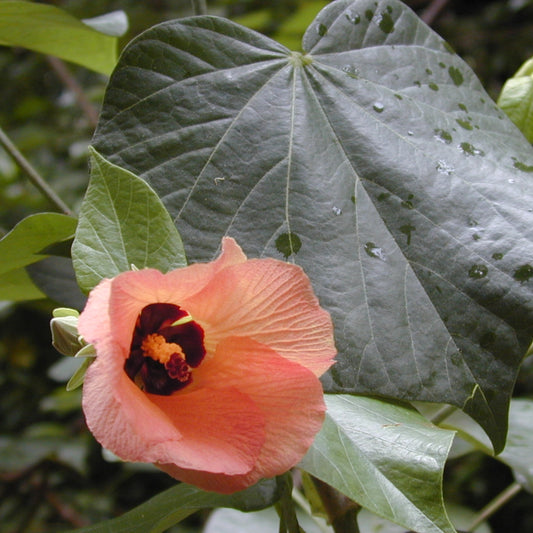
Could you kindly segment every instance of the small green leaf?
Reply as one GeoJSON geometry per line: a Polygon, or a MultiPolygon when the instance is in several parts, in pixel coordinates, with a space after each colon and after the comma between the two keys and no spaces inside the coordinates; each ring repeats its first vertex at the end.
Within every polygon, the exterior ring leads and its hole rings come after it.
{"type": "Polygon", "coordinates": [[[523,64],[513,77],[507,80],[503,87],[500,95],[498,99],[498,104],[526,137],[529,142],[533,142],[533,57],[523,64]]]}
{"type": "Polygon", "coordinates": [[[74,357],[77,358],[83,357],[84,358],[91,358],[96,357],[97,353],[95,348],[93,344],[88,344],[82,348],[76,353],[74,357]]]}
{"type": "Polygon", "coordinates": [[[132,263],[139,268],[156,268],[164,272],[173,269],[185,266],[186,262],[181,239],[166,209],[148,184],[130,172],[108,162],[94,150],[91,150],[91,178],[87,192],[81,208],[78,228],[72,249],[73,262],[79,284],[83,291],[90,291],[102,278],[110,278],[130,269],[132,263]]]}
{"type": "Polygon", "coordinates": [[[83,384],[85,374],[90,365],[95,360],[91,357],[87,357],[78,368],[74,373],[68,382],[66,386],[66,390],[70,392],[74,390],[83,384]]]}
{"type": "Polygon", "coordinates": [[[56,56],[65,60],[76,63],[98,72],[109,74],[115,65],[117,58],[117,38],[96,30],[55,6],[23,1],[1,1],[0,6],[0,45],[25,47],[35,51],[56,56]]]}
{"type": "Polygon", "coordinates": [[[54,244],[67,241],[73,237],[77,223],[75,218],[61,214],[51,213],[41,213],[29,216],[21,221],[6,235],[0,241],[0,255],[2,259],[0,263],[0,300],[20,301],[44,298],[45,294],[38,289],[24,268],[47,257],[49,253],[42,253],[54,244]]]}
{"type": "Polygon", "coordinates": [[[29,216],[20,222],[6,235],[0,241],[0,256],[2,260],[0,264],[0,274],[15,270],[41,260],[48,255],[41,252],[53,244],[73,238],[76,227],[76,219],[66,215],[51,213],[41,213],[29,216]]]}
{"type": "Polygon", "coordinates": [[[19,301],[27,301],[45,298],[45,294],[37,288],[25,270],[23,269],[14,270],[0,275],[0,301],[10,301],[14,302],[19,301]]]}
{"type": "Polygon", "coordinates": [[[344,395],[326,395],[327,414],[324,426],[300,466],[311,474],[329,484],[364,507],[393,522],[421,533],[455,533],[445,512],[442,495],[442,479],[444,466],[455,432],[437,428],[412,409],[370,398],[344,395]]]}
{"type": "Polygon", "coordinates": [[[204,491],[183,483],[165,491],[132,510],[117,518],[92,526],[76,530],[79,533],[159,533],[176,524],[199,509],[217,507],[228,507],[246,511],[255,511],[272,505],[278,498],[275,480],[265,480],[244,491],[229,495],[224,495],[204,491]]]}

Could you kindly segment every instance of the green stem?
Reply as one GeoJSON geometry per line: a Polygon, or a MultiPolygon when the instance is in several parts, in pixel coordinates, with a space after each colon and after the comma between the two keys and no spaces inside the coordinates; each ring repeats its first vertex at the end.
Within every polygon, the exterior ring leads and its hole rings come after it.
{"type": "Polygon", "coordinates": [[[194,15],[207,15],[207,7],[206,0],[191,0],[194,15]]]}
{"type": "Polygon", "coordinates": [[[74,95],[80,107],[84,113],[90,125],[93,129],[96,128],[98,121],[98,112],[97,110],[86,96],[82,88],[77,81],[72,75],[63,61],[57,57],[51,56],[45,56],[48,62],[61,81],[74,95]]]}
{"type": "Polygon", "coordinates": [[[466,530],[466,533],[472,532],[485,520],[491,516],[502,507],[511,499],[522,490],[521,484],[514,482],[503,491],[486,506],[482,509],[466,530]]]}
{"type": "Polygon", "coordinates": [[[280,533],[300,533],[300,529],[292,497],[292,490],[293,486],[291,474],[289,472],[276,478],[277,485],[280,495],[280,499],[276,505],[276,509],[280,518],[280,533]]]}
{"type": "Polygon", "coordinates": [[[70,209],[49,186],[38,172],[34,168],[30,163],[21,153],[9,138],[0,126],[0,142],[12,156],[18,164],[27,174],[31,181],[52,204],[56,206],[59,210],[68,215],[73,215],[70,209]]]}

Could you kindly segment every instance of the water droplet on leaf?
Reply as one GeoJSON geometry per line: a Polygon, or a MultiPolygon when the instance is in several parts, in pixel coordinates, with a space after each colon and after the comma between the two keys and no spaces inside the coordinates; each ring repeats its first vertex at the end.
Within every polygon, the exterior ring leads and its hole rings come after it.
{"type": "Polygon", "coordinates": [[[337,216],[341,215],[342,213],[342,209],[336,206],[333,206],[332,209],[333,213],[337,216]]]}
{"type": "Polygon", "coordinates": [[[373,242],[367,242],[364,247],[366,253],[371,257],[380,259],[384,261],[386,260],[385,255],[382,249],[374,244],[373,242]]]}
{"type": "Polygon", "coordinates": [[[411,241],[411,233],[416,230],[416,227],[410,224],[405,224],[407,225],[404,225],[399,228],[401,232],[407,236],[407,245],[410,245],[411,241]]]}
{"type": "Polygon", "coordinates": [[[453,66],[450,66],[448,70],[449,75],[455,85],[458,86],[462,85],[464,81],[463,75],[459,69],[453,66]]]}
{"type": "Polygon", "coordinates": [[[328,30],[327,26],[326,26],[323,24],[319,24],[317,32],[318,31],[319,36],[324,36],[327,34],[328,30]]]}
{"type": "Polygon", "coordinates": [[[342,69],[347,75],[355,79],[359,78],[358,77],[359,71],[357,68],[350,65],[345,65],[342,69]]]}
{"type": "Polygon", "coordinates": [[[394,22],[390,14],[386,12],[382,12],[379,18],[378,24],[380,29],[385,33],[388,34],[392,33],[394,30],[394,22]]]}
{"type": "Polygon", "coordinates": [[[504,255],[503,253],[499,253],[497,252],[492,254],[492,258],[495,260],[499,260],[503,259],[504,255]]]}
{"type": "Polygon", "coordinates": [[[469,277],[475,279],[481,279],[487,276],[488,272],[488,268],[486,265],[480,264],[475,264],[473,265],[472,265],[468,272],[469,277]]]}
{"type": "Polygon", "coordinates": [[[452,54],[455,54],[455,50],[453,48],[447,41],[443,41],[443,45],[446,50],[447,51],[452,54]]]}
{"type": "Polygon", "coordinates": [[[361,20],[361,18],[359,14],[357,13],[352,14],[350,13],[351,14],[346,14],[346,17],[348,21],[355,25],[359,24],[361,20]]]}
{"type": "Polygon", "coordinates": [[[374,15],[374,12],[371,10],[369,9],[365,11],[365,16],[368,21],[371,21],[374,15]]]}
{"type": "Polygon", "coordinates": [[[414,199],[414,195],[413,194],[409,194],[407,200],[402,201],[400,205],[401,205],[401,207],[408,209],[413,209],[414,207],[412,200],[414,199]]]}
{"type": "Polygon", "coordinates": [[[439,89],[439,86],[435,83],[430,83],[428,86],[431,90],[436,91],[440,90],[439,89]]]}
{"type": "Polygon", "coordinates": [[[524,172],[533,172],[533,165],[526,165],[525,163],[518,161],[514,158],[513,157],[514,161],[513,167],[524,172]]]}
{"type": "Polygon", "coordinates": [[[384,108],[384,105],[380,102],[375,102],[373,105],[373,109],[377,112],[379,113],[383,112],[384,108]]]}
{"type": "Polygon", "coordinates": [[[456,119],[457,124],[458,124],[463,128],[467,130],[473,130],[473,126],[472,125],[469,121],[461,119],[456,119]]]}
{"type": "Polygon", "coordinates": [[[533,275],[533,267],[529,264],[524,264],[516,269],[513,275],[514,279],[521,282],[522,283],[527,282],[533,275]]]}
{"type": "Polygon", "coordinates": [[[462,142],[458,147],[460,151],[464,154],[468,156],[484,156],[485,154],[483,150],[476,148],[471,144],[466,142],[462,142]]]}
{"type": "Polygon", "coordinates": [[[449,175],[455,171],[454,167],[443,160],[439,160],[436,165],[436,169],[439,173],[449,175]]]}
{"type": "Polygon", "coordinates": [[[276,248],[284,256],[286,260],[290,255],[298,253],[301,248],[301,241],[297,234],[290,232],[279,235],[275,242],[276,248]]]}
{"type": "Polygon", "coordinates": [[[437,140],[446,144],[450,144],[453,140],[452,135],[448,132],[442,129],[435,129],[434,132],[435,133],[434,138],[437,140]]]}

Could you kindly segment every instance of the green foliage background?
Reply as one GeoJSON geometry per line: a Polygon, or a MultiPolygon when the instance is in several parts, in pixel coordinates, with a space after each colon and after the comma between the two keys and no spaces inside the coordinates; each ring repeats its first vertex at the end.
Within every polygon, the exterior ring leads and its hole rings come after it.
{"type": "MultiPolygon", "coordinates": [[[[40,300],[29,304],[0,303],[0,522],[6,531],[34,532],[63,531],[118,515],[174,484],[173,480],[149,467],[108,462],[102,457],[99,447],[87,432],[79,407],[79,392],[65,392],[64,383],[73,370],[51,346],[48,324],[53,302],[40,300]]],[[[88,183],[87,147],[95,126],[91,117],[82,112],[72,92],[66,89],[47,57],[26,50],[0,47],[0,125],[67,203],[77,211],[88,183]]],[[[472,67],[492,97],[496,99],[503,84],[533,52],[533,2],[494,1],[450,2],[446,9],[432,25],[472,67]]],[[[225,16],[272,36],[290,48],[298,49],[301,36],[311,20],[327,2],[310,0],[243,1],[219,0],[208,2],[209,13],[225,16]]],[[[446,472],[445,495],[450,500],[478,510],[512,481],[511,470],[494,460],[477,453],[450,462],[446,472]]],[[[192,14],[189,0],[152,0],[144,2],[133,0],[59,0],[51,3],[80,18],[89,18],[117,9],[125,10],[130,20],[130,29],[122,44],[153,24],[192,14]]],[[[0,148],[0,237],[27,215],[52,209],[28,181],[6,153],[0,148]]],[[[491,520],[494,531],[533,531],[533,513],[530,494],[522,493],[491,520]]],[[[96,111],[101,104],[107,78],[80,67],[68,64],[68,69],[83,89],[96,111]]],[[[521,396],[533,397],[533,363],[526,360],[518,380],[517,392],[521,396]]],[[[205,516],[201,512],[171,531],[200,531],[205,516]]],[[[425,0],[413,0],[405,2],[420,14],[432,3],[425,0]]]]}

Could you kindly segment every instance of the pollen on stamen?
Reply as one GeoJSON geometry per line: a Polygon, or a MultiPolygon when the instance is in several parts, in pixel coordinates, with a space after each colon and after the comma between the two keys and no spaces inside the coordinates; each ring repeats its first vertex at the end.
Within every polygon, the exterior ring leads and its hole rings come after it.
{"type": "Polygon", "coordinates": [[[162,335],[155,333],[153,333],[146,336],[142,341],[141,348],[145,357],[149,357],[164,365],[170,361],[173,356],[184,361],[185,355],[181,347],[175,343],[168,343],[162,335]]]}

